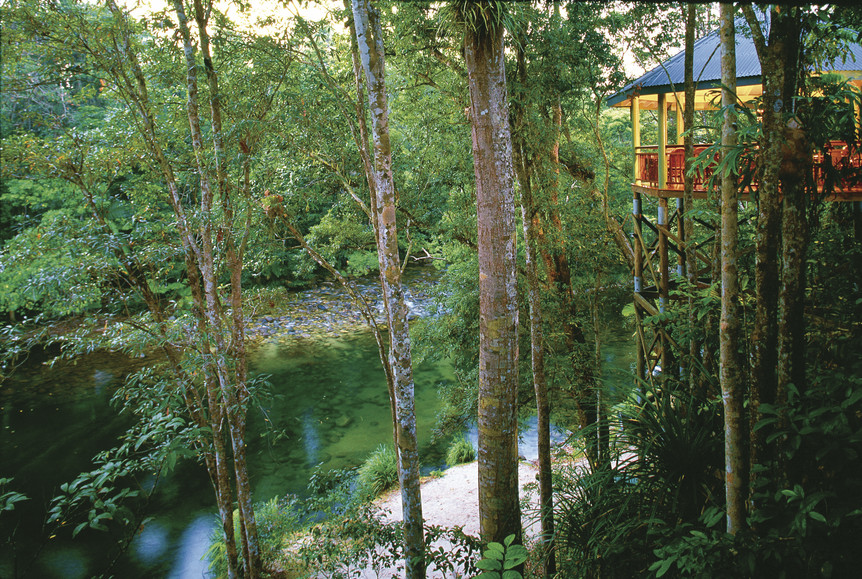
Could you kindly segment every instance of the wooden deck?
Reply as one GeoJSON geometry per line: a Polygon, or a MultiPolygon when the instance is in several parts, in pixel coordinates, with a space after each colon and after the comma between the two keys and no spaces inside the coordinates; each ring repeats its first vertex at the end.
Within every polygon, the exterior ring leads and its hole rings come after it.
{"type": "MultiPolygon", "coordinates": [[[[817,185],[818,192],[831,191],[824,197],[824,201],[847,202],[862,201],[862,151],[848,147],[843,141],[831,141],[824,151],[814,155],[812,160],[813,176],[817,185]]],[[[644,146],[636,148],[636,180],[631,184],[632,192],[658,198],[681,198],[683,194],[684,168],[684,147],[680,145],[667,145],[665,159],[666,174],[663,187],[659,187],[659,175],[660,167],[658,146],[644,146]]],[[[712,171],[710,167],[694,176],[694,199],[703,199],[707,197],[706,183],[711,175],[712,171]]],[[[757,181],[746,186],[742,193],[741,200],[748,200],[748,190],[757,190],[757,181]]],[[[699,155],[711,145],[695,145],[695,154],[699,155]]]]}

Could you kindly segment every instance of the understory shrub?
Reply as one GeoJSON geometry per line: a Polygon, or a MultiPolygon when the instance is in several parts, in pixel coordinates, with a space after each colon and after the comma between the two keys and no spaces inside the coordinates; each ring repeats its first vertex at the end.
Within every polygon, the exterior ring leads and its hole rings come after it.
{"type": "MultiPolygon", "coordinates": [[[[358,474],[354,469],[331,471],[317,469],[311,475],[306,496],[270,500],[255,507],[265,570],[270,576],[290,579],[355,577],[364,569],[381,576],[385,569],[403,569],[403,537],[400,522],[384,523],[379,509],[362,496],[357,484],[358,474]]],[[[481,550],[480,540],[464,534],[461,529],[426,526],[426,560],[433,575],[472,577],[476,574],[475,562],[481,550]]],[[[225,548],[219,529],[207,554],[211,570],[216,577],[226,577],[225,548]]]]}
{"type": "MultiPolygon", "coordinates": [[[[300,499],[294,496],[287,496],[282,498],[276,497],[255,506],[255,518],[257,526],[262,559],[267,571],[274,573],[284,567],[284,557],[282,552],[285,545],[285,539],[302,528],[303,511],[300,499]]],[[[217,519],[210,546],[206,553],[210,571],[218,578],[227,577],[227,552],[220,520],[217,519]]],[[[233,517],[235,538],[240,536],[239,511],[235,509],[233,517]]],[[[242,560],[242,553],[240,548],[239,556],[242,560]]]]}
{"type": "MultiPolygon", "coordinates": [[[[290,569],[304,569],[296,577],[333,578],[367,576],[383,576],[383,570],[397,570],[396,576],[404,576],[404,553],[402,528],[399,522],[385,523],[380,520],[377,509],[369,503],[363,503],[340,516],[327,519],[315,525],[302,535],[295,535],[293,543],[288,547],[286,558],[290,569]],[[374,574],[368,575],[360,574],[370,570],[374,574]]],[[[428,576],[440,576],[473,577],[476,573],[475,561],[482,549],[478,539],[464,534],[460,528],[445,528],[433,526],[425,526],[426,564],[435,571],[428,576]]]]}
{"type": "Polygon", "coordinates": [[[471,442],[466,437],[463,433],[454,439],[447,450],[446,457],[446,464],[450,467],[475,460],[476,454],[471,442]]]}
{"type": "Polygon", "coordinates": [[[358,486],[361,495],[370,498],[374,498],[398,483],[397,460],[394,449],[390,446],[381,443],[358,469],[358,486]]]}

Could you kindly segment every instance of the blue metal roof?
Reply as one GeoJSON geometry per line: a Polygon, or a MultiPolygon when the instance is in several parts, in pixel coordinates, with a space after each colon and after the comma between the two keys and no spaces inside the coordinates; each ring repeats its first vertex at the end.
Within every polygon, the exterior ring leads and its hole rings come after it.
{"type": "MultiPolygon", "coordinates": [[[[639,89],[638,95],[647,95],[684,91],[685,70],[684,66],[685,50],[677,54],[631,83],[608,99],[607,104],[613,106],[627,100],[639,89]]],[[[721,78],[720,61],[720,32],[716,30],[694,43],[694,77],[697,90],[719,87],[721,78]]],[[[741,86],[756,84],[760,84],[761,69],[755,46],[744,20],[739,20],[737,24],[736,47],[737,67],[737,84],[741,86]]],[[[851,43],[846,59],[838,59],[823,68],[827,71],[845,71],[862,69],[862,46],[856,43],[851,43]]]]}

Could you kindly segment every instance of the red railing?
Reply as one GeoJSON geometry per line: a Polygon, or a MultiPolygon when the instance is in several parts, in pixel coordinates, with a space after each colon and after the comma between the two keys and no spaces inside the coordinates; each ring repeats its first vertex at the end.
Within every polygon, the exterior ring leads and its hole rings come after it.
{"type": "MultiPolygon", "coordinates": [[[[827,184],[832,188],[847,190],[862,188],[862,150],[850,147],[842,141],[830,141],[825,148],[825,153],[817,152],[813,158],[816,182],[821,189],[827,184]]],[[[652,188],[658,188],[659,174],[658,146],[643,146],[636,149],[637,164],[637,184],[652,188]]],[[[666,149],[667,172],[666,189],[682,189],[684,182],[684,170],[685,164],[684,147],[680,145],[669,145],[666,149]]],[[[709,178],[712,172],[712,167],[708,167],[694,177],[694,185],[696,189],[703,190],[705,181],[709,178]]],[[[695,145],[695,155],[702,153],[710,145],[695,145]]]]}
{"type": "MultiPolygon", "coordinates": [[[[659,179],[658,146],[647,146],[637,148],[638,173],[638,183],[650,187],[657,188],[659,179]]],[[[671,145],[666,147],[667,171],[666,188],[681,188],[684,183],[685,155],[683,145],[671,145]]],[[[694,182],[696,188],[702,188],[705,179],[709,178],[712,172],[712,168],[706,168],[703,172],[699,172],[695,175],[694,182]]],[[[695,145],[694,156],[700,155],[710,145],[695,145]]]]}

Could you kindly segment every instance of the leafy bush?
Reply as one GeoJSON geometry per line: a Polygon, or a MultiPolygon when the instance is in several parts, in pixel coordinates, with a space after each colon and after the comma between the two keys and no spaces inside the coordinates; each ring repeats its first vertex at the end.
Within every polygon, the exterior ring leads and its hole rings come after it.
{"type": "Polygon", "coordinates": [[[723,458],[721,409],[719,401],[674,391],[668,383],[662,391],[645,384],[645,398],[642,402],[632,399],[621,407],[626,429],[625,440],[650,468],[639,477],[642,483],[652,488],[658,516],[669,521],[677,518],[693,523],[712,498],[722,494],[721,479],[715,475],[723,469],[723,458]]]}
{"type": "Polygon", "coordinates": [[[651,561],[646,537],[648,526],[652,524],[648,494],[645,486],[638,483],[641,472],[637,461],[630,457],[617,456],[612,464],[590,471],[579,465],[564,466],[557,472],[555,506],[557,525],[558,571],[562,577],[604,577],[609,579],[639,576],[651,561]]]}
{"type": "Polygon", "coordinates": [[[453,440],[448,449],[446,455],[446,464],[450,467],[475,460],[476,454],[471,442],[467,440],[466,435],[462,434],[453,440]]]}
{"type": "MultiPolygon", "coordinates": [[[[372,571],[368,576],[383,576],[385,570],[403,568],[404,553],[402,528],[400,522],[384,523],[378,518],[379,513],[371,503],[363,503],[338,516],[330,517],[311,527],[301,535],[295,535],[292,543],[287,548],[288,570],[302,569],[307,571],[299,576],[322,577],[357,577],[364,571],[372,571]]],[[[464,534],[460,528],[451,529],[432,526],[425,526],[425,534],[428,547],[426,551],[426,563],[432,571],[428,576],[444,576],[475,577],[476,568],[473,562],[480,550],[479,540],[464,534]],[[432,544],[442,545],[435,548],[432,544]]]]}
{"type": "Polygon", "coordinates": [[[358,469],[358,486],[361,494],[368,497],[375,497],[397,484],[398,480],[397,460],[393,447],[381,444],[358,469]]]}
{"type": "Polygon", "coordinates": [[[522,579],[522,574],[514,569],[524,563],[528,555],[526,548],[522,545],[513,544],[516,535],[509,535],[504,539],[504,543],[490,542],[484,556],[477,564],[477,568],[484,571],[476,579],[522,579]]]}
{"type": "MultiPolygon", "coordinates": [[[[356,491],[358,474],[352,470],[324,471],[318,468],[311,474],[307,496],[276,499],[257,505],[255,509],[265,570],[273,576],[289,578],[310,577],[352,577],[362,570],[371,570],[380,576],[384,570],[402,567],[404,554],[402,530],[399,522],[385,523],[379,519],[380,512],[371,502],[360,500],[356,491]]],[[[474,561],[481,548],[478,539],[464,534],[460,528],[450,529],[426,525],[425,532],[427,544],[426,561],[432,571],[447,576],[473,577],[476,571],[474,561]]],[[[207,555],[211,570],[218,578],[226,574],[224,541],[220,533],[214,533],[207,555]]]]}

